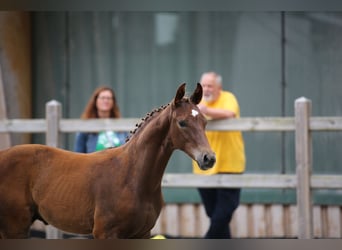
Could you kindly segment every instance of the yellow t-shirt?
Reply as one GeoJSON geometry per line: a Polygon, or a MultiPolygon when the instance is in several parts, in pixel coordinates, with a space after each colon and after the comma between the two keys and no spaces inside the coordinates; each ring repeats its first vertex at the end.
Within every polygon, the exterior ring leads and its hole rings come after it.
{"type": "MultiPolygon", "coordinates": [[[[212,149],[216,155],[216,162],[214,166],[210,169],[204,171],[200,169],[195,161],[193,161],[193,172],[197,174],[204,174],[209,175],[219,173],[240,173],[244,172],[245,168],[245,154],[243,138],[241,131],[206,131],[206,135],[208,139],[210,145],[212,149]]],[[[234,112],[236,114],[236,118],[240,118],[240,112],[238,103],[236,98],[231,92],[225,91],[221,91],[219,99],[212,103],[208,103],[202,100],[201,104],[205,105],[211,108],[216,108],[227,109],[234,112]]]]}

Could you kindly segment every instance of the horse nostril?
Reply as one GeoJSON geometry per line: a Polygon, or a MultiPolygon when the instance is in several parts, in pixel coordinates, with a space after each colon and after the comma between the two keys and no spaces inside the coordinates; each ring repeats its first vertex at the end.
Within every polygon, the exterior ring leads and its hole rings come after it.
{"type": "Polygon", "coordinates": [[[213,166],[216,161],[216,157],[213,155],[209,154],[205,154],[204,156],[204,160],[203,158],[205,164],[209,166],[213,166]]]}

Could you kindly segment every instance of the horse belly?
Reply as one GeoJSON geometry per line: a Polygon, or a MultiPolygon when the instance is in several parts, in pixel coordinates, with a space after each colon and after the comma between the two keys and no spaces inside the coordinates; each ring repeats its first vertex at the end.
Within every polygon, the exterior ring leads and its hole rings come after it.
{"type": "Polygon", "coordinates": [[[86,186],[84,185],[76,185],[75,182],[67,181],[67,178],[63,178],[63,181],[55,181],[47,186],[43,185],[37,185],[33,194],[34,199],[38,207],[38,210],[42,218],[48,223],[64,231],[82,234],[88,234],[92,232],[94,221],[93,217],[94,209],[92,199],[86,186]]]}
{"type": "Polygon", "coordinates": [[[83,234],[88,234],[92,233],[92,230],[94,222],[93,217],[91,212],[83,207],[80,206],[76,207],[64,206],[60,204],[55,204],[52,208],[51,203],[47,204],[40,204],[39,209],[40,214],[44,220],[48,223],[56,227],[61,230],[72,233],[83,234]]]}

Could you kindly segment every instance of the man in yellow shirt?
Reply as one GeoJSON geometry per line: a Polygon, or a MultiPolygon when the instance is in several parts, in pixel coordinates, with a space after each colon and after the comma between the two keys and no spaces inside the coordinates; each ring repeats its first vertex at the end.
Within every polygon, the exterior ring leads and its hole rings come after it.
{"type": "MultiPolygon", "coordinates": [[[[206,133],[210,146],[216,154],[216,162],[213,168],[203,171],[193,161],[193,172],[196,174],[204,174],[208,175],[215,174],[240,174],[244,172],[245,168],[245,154],[243,137],[240,131],[207,131],[206,133]]],[[[238,206],[240,201],[240,188],[198,188],[206,213],[210,219],[210,226],[204,238],[231,238],[229,223],[235,210],[238,206]]],[[[208,120],[235,118],[240,118],[239,104],[235,96],[230,92],[222,90],[222,80],[221,76],[214,72],[207,72],[202,75],[200,82],[203,89],[203,97],[201,102],[198,107],[208,120]]]]}

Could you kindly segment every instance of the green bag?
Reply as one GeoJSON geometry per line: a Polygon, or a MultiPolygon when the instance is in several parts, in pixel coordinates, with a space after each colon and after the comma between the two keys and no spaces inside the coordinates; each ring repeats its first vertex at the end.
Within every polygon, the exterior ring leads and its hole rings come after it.
{"type": "Polygon", "coordinates": [[[98,136],[96,147],[96,151],[99,151],[107,148],[120,146],[121,144],[120,140],[117,134],[113,131],[103,131],[99,133],[98,136]]]}

